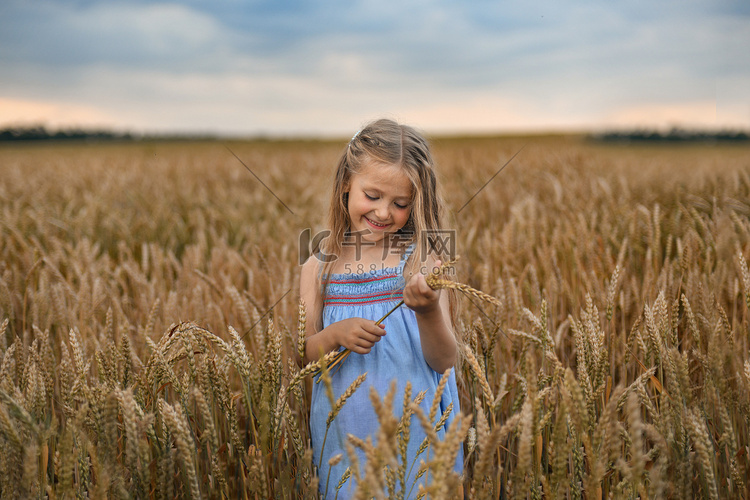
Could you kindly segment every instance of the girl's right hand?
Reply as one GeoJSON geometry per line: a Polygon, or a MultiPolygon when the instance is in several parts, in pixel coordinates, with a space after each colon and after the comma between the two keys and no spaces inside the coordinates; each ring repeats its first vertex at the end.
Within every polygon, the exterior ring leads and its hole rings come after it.
{"type": "Polygon", "coordinates": [[[370,352],[373,345],[381,339],[386,333],[382,324],[376,326],[375,321],[354,317],[334,323],[331,327],[335,327],[334,338],[338,344],[358,354],[366,354],[370,352]]]}

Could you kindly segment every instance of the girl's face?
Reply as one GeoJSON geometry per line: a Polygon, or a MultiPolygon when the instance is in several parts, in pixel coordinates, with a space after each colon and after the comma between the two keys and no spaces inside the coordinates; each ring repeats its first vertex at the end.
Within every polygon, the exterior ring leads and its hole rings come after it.
{"type": "Polygon", "coordinates": [[[359,232],[363,240],[369,242],[380,242],[389,234],[395,233],[407,223],[411,211],[412,193],[412,184],[400,166],[396,165],[386,165],[367,162],[360,171],[352,176],[349,187],[348,208],[353,233],[359,232]]]}

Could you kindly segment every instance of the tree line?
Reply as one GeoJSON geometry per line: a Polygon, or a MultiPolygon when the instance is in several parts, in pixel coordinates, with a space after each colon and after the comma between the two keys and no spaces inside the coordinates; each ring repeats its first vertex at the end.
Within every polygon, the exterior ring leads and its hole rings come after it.
{"type": "Polygon", "coordinates": [[[750,136],[747,132],[738,130],[702,131],[673,128],[668,131],[647,130],[643,129],[626,131],[609,131],[591,135],[590,138],[599,142],[630,143],[690,143],[694,142],[715,143],[744,143],[750,141],[750,136]]]}
{"type": "Polygon", "coordinates": [[[172,134],[154,135],[135,134],[128,132],[119,132],[103,129],[85,129],[79,128],[61,129],[53,131],[43,126],[30,126],[28,127],[8,127],[0,130],[0,142],[33,141],[85,141],[96,142],[119,141],[125,142],[147,140],[201,140],[214,139],[215,137],[207,135],[172,134]]]}

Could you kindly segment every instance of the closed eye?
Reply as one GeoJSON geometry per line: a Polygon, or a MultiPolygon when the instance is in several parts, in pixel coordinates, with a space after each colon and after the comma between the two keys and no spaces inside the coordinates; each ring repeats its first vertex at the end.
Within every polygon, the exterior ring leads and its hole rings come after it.
{"type": "Polygon", "coordinates": [[[396,203],[394,203],[396,207],[398,207],[400,209],[405,209],[409,206],[407,205],[403,205],[396,203]]]}
{"type": "Polygon", "coordinates": [[[378,197],[374,197],[369,195],[370,194],[365,193],[366,198],[372,201],[374,201],[378,199],[378,197]]]}

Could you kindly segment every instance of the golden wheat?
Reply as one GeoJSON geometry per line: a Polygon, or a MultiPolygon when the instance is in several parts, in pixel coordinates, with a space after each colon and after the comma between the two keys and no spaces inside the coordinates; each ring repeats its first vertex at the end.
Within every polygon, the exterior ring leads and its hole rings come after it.
{"type": "Polygon", "coordinates": [[[329,481],[328,496],[451,497],[461,482],[468,498],[527,497],[676,497],[749,498],[750,366],[748,328],[750,313],[750,167],[743,147],[631,147],[591,145],[577,137],[441,139],[433,143],[438,164],[461,259],[445,275],[427,275],[433,286],[461,290],[457,331],[466,342],[455,370],[462,406],[442,442],[436,435],[454,409],[420,411],[423,395],[405,395],[400,418],[392,418],[393,402],[373,398],[385,428],[372,430],[375,441],[356,443],[366,451],[366,464],[344,449],[350,467],[342,478],[317,478],[308,432],[309,379],[324,366],[333,370],[335,353],[301,368],[296,364],[305,341],[306,310],[294,300],[300,260],[311,250],[298,247],[302,229],[320,230],[333,166],[342,142],[234,142],[231,147],[291,209],[291,215],[220,144],[8,145],[0,149],[0,497],[180,497],[316,498],[329,481]],[[403,463],[413,424],[430,430],[415,463],[403,463]],[[526,141],[523,153],[465,207],[466,200],[526,141]],[[464,447],[463,479],[452,474],[451,460],[464,447]]]}

